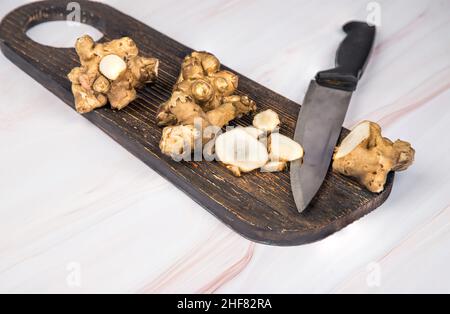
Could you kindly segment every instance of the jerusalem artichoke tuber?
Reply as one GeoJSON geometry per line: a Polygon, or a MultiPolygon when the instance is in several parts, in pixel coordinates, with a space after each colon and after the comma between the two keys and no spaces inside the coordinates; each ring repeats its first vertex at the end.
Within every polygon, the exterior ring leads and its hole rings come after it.
{"type": "Polygon", "coordinates": [[[78,39],[76,43],[76,51],[80,59],[81,66],[73,69],[68,75],[71,82],[77,111],[81,113],[87,113],[97,108],[105,106],[109,100],[112,107],[118,109],[122,109],[136,98],[136,88],[140,88],[143,84],[154,82],[158,74],[159,60],[152,58],[147,58],[139,56],[139,51],[133,40],[127,37],[111,41],[106,43],[96,44],[92,38],[86,35],[78,39]]]}
{"type": "MultiPolygon", "coordinates": [[[[227,71],[220,71],[220,62],[214,55],[204,52],[194,52],[186,57],[182,65],[181,73],[173,91],[171,98],[161,106],[157,114],[157,124],[166,128],[161,139],[160,148],[164,154],[174,156],[189,153],[192,148],[190,139],[195,138],[194,134],[186,135],[187,130],[195,131],[194,125],[197,123],[201,131],[210,126],[221,128],[236,118],[256,110],[256,104],[246,96],[233,95],[238,85],[238,76],[227,71]],[[170,138],[176,134],[184,134],[175,140],[170,138]],[[182,144],[180,138],[186,141],[182,144]]],[[[206,142],[210,137],[200,139],[206,142]]]]}
{"type": "Polygon", "coordinates": [[[370,191],[375,193],[379,193],[383,191],[389,172],[406,170],[412,164],[414,160],[415,151],[409,143],[399,140],[393,142],[386,138],[382,138],[380,125],[368,121],[364,121],[355,127],[336,150],[334,155],[333,170],[343,175],[353,177],[370,191]]]}

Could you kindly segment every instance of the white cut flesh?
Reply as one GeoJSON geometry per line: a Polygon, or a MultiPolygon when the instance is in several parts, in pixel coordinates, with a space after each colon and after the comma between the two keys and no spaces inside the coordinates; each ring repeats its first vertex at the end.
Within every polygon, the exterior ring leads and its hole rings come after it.
{"type": "Polygon", "coordinates": [[[261,168],[261,172],[278,172],[282,171],[286,168],[287,164],[286,162],[282,161],[271,161],[269,162],[261,168]]]}
{"type": "Polygon", "coordinates": [[[297,160],[302,158],[304,153],[302,146],[290,138],[285,136],[278,133],[273,133],[270,137],[270,145],[269,149],[270,153],[270,159],[273,161],[292,161],[297,160]]]}
{"type": "Polygon", "coordinates": [[[243,128],[237,128],[219,135],[216,141],[215,148],[217,159],[226,165],[237,167],[241,172],[250,172],[263,166],[268,162],[269,158],[266,148],[264,145],[252,136],[247,133],[243,128]]]}
{"type": "Polygon", "coordinates": [[[258,129],[268,132],[272,132],[280,125],[280,121],[279,117],[277,113],[270,109],[269,109],[265,111],[257,114],[254,118],[253,122],[253,126],[257,128],[258,129]]]}
{"type": "Polygon", "coordinates": [[[247,127],[243,128],[245,132],[246,132],[253,137],[257,139],[258,139],[266,133],[265,131],[258,129],[254,127],[247,127]]]}
{"type": "Polygon", "coordinates": [[[99,69],[102,74],[110,80],[114,81],[115,80],[127,69],[127,65],[123,59],[116,55],[112,54],[106,56],[102,58],[99,65],[99,69]]]}
{"type": "Polygon", "coordinates": [[[370,122],[366,121],[357,125],[350,133],[342,142],[337,151],[334,158],[337,159],[341,158],[347,155],[353,151],[358,145],[367,139],[370,135],[370,122]]]}

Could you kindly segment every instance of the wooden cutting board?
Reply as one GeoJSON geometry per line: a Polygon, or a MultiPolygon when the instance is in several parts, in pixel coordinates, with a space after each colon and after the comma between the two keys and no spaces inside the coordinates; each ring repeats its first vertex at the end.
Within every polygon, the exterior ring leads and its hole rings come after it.
{"type": "MultiPolygon", "coordinates": [[[[249,173],[240,178],[233,177],[224,167],[215,162],[175,162],[161,154],[158,146],[161,132],[155,123],[155,114],[159,105],[168,99],[179,72],[182,61],[192,50],[160,33],[146,25],[104,4],[86,1],[79,1],[82,11],[82,22],[94,26],[104,34],[103,42],[126,36],[135,39],[143,55],[159,58],[161,62],[159,82],[140,91],[138,99],[122,111],[114,111],[107,107],[83,115],[130,152],[179,188],[224,223],[246,238],[266,244],[288,246],[310,243],[324,238],[343,228],[381,205],[389,196],[395,174],[390,174],[385,191],[380,194],[372,194],[350,179],[334,173],[329,172],[321,189],[307,210],[300,215],[296,210],[290,184],[289,173],[249,173]]],[[[27,30],[36,25],[46,21],[65,20],[68,13],[67,5],[70,1],[51,0],[33,3],[19,8],[7,15],[0,25],[1,50],[11,61],[70,106],[75,107],[70,83],[66,76],[69,71],[79,63],[74,49],[66,49],[43,46],[31,40],[26,34],[27,30]]],[[[260,110],[271,108],[279,114],[282,120],[281,134],[293,137],[300,106],[241,75],[239,92],[250,95],[257,103],[260,110]]],[[[251,125],[251,117],[246,117],[236,123],[242,125],[251,125]]],[[[343,128],[342,137],[349,132],[343,128]]]]}

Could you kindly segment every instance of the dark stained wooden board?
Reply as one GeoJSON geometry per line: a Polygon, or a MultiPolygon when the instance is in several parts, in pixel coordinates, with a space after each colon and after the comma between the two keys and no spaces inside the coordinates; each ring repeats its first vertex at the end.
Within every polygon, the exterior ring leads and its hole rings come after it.
{"type": "MultiPolygon", "coordinates": [[[[142,161],[173,183],[220,220],[238,233],[249,239],[266,244],[288,246],[310,243],[324,238],[343,228],[378,207],[387,199],[392,187],[394,174],[390,175],[385,191],[380,194],[370,193],[348,178],[329,172],[321,189],[307,210],[300,215],[296,210],[291,190],[288,172],[274,174],[254,172],[237,179],[216,162],[178,163],[161,154],[158,145],[162,130],[155,125],[155,114],[159,105],[168,99],[180,69],[181,62],[192,50],[138,21],[104,4],[86,1],[77,1],[81,6],[83,23],[90,24],[105,33],[101,42],[129,35],[136,41],[143,55],[155,57],[161,60],[160,76],[158,82],[140,91],[138,99],[121,111],[114,111],[107,107],[95,111],[84,116],[142,161]]],[[[10,60],[73,108],[74,104],[67,73],[78,64],[78,59],[74,49],[53,48],[41,45],[28,38],[25,31],[42,22],[66,19],[68,0],[53,0],[33,3],[17,9],[6,16],[0,25],[1,50],[10,60]]],[[[300,106],[241,75],[239,92],[247,94],[256,101],[260,110],[271,108],[279,114],[283,123],[281,132],[292,138],[300,106]]],[[[246,117],[236,123],[244,125],[251,124],[251,117],[246,117]]],[[[349,132],[343,129],[342,136],[349,132]]],[[[168,221],[167,229],[172,228],[168,221]]]]}

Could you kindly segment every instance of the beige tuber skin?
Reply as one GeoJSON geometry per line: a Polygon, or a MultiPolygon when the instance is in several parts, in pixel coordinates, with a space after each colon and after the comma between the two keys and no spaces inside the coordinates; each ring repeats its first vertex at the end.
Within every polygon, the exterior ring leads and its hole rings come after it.
{"type": "MultiPolygon", "coordinates": [[[[161,105],[157,115],[157,123],[164,128],[160,146],[163,153],[172,156],[183,155],[187,147],[194,148],[193,144],[198,135],[194,124],[199,123],[201,131],[210,126],[221,128],[233,120],[256,110],[256,104],[246,96],[233,95],[238,85],[238,77],[233,73],[226,71],[220,71],[220,62],[214,55],[204,52],[194,52],[184,59],[179,79],[174,87],[172,96],[167,102],[161,105]]],[[[202,138],[203,143],[211,138],[202,138]]]]}
{"type": "Polygon", "coordinates": [[[86,113],[106,105],[108,100],[112,107],[119,110],[125,107],[136,98],[136,88],[141,88],[144,84],[154,82],[158,75],[159,60],[152,58],[147,58],[139,56],[139,51],[134,41],[127,37],[111,41],[106,43],[96,44],[92,38],[86,35],[78,39],[75,47],[80,60],[81,66],[73,69],[68,75],[68,77],[72,83],[72,91],[74,95],[76,110],[81,113],[86,113]]]}
{"type": "Polygon", "coordinates": [[[409,143],[399,140],[393,142],[381,136],[381,128],[378,124],[368,121],[364,121],[354,128],[348,136],[344,139],[339,147],[337,147],[334,157],[333,170],[343,175],[353,177],[370,191],[375,193],[379,193],[383,191],[389,172],[394,171],[401,171],[405,170],[413,163],[414,159],[415,151],[409,143]]]}

